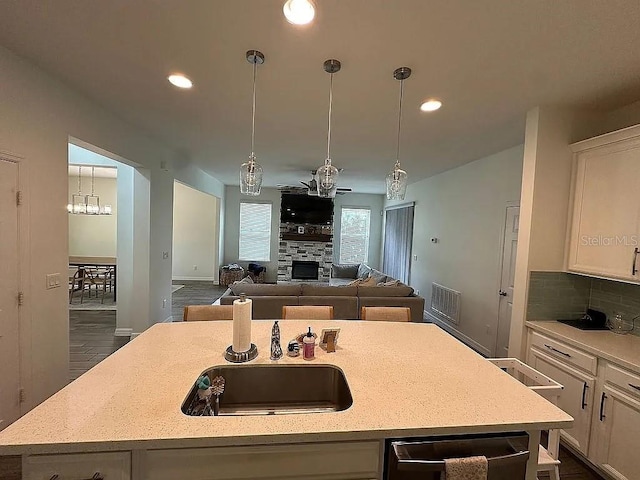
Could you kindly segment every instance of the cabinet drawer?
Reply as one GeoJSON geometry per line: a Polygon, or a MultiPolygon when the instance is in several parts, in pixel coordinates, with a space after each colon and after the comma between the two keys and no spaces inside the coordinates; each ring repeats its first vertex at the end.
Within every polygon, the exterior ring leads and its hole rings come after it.
{"type": "Polygon", "coordinates": [[[594,375],[597,373],[597,357],[569,346],[566,344],[542,335],[537,332],[532,332],[531,345],[543,351],[549,355],[560,360],[565,363],[573,365],[584,370],[594,375]]]}
{"type": "Polygon", "coordinates": [[[23,461],[23,480],[49,480],[57,474],[60,480],[81,480],[90,479],[97,473],[106,480],[131,480],[131,452],[110,452],[106,453],[51,455],[36,455],[26,457],[23,461]]]}
{"type": "Polygon", "coordinates": [[[636,397],[640,397],[640,375],[635,374],[612,364],[607,364],[605,370],[605,381],[636,397]]]}
{"type": "Polygon", "coordinates": [[[380,459],[380,443],[375,441],[369,442],[356,442],[233,447],[159,450],[148,450],[140,455],[140,470],[146,478],[156,480],[174,480],[180,478],[204,478],[211,480],[234,479],[280,478],[297,479],[308,477],[319,478],[338,478],[349,479],[378,478],[380,459]]]}

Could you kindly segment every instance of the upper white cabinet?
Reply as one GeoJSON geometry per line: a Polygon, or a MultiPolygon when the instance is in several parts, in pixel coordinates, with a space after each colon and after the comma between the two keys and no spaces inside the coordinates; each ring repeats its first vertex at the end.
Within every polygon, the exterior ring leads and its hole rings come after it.
{"type": "Polygon", "coordinates": [[[574,199],[567,267],[570,271],[636,282],[640,282],[640,257],[638,253],[640,228],[640,126],[636,126],[573,144],[574,160],[574,199]]]}

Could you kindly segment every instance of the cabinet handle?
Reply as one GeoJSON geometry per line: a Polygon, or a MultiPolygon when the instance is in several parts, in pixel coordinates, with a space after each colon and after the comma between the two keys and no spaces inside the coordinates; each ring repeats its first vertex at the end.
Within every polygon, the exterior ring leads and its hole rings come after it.
{"type": "Polygon", "coordinates": [[[544,344],[545,347],[552,351],[560,354],[568,358],[571,358],[571,355],[555,348],[550,345],[546,344],[544,344]]]}
{"type": "Polygon", "coordinates": [[[581,408],[584,410],[587,405],[585,400],[587,387],[588,388],[589,388],[586,382],[584,382],[583,386],[581,404],[581,408]]]}
{"type": "MultiPolygon", "coordinates": [[[[97,472],[90,478],[84,479],[87,480],[105,480],[103,476],[98,472],[97,472]]],[[[60,476],[58,474],[54,474],[50,479],[51,480],[62,480],[60,476]]]]}
{"type": "Polygon", "coordinates": [[[601,396],[600,408],[599,417],[600,421],[603,421],[605,417],[604,412],[604,404],[606,397],[607,399],[605,392],[603,392],[601,396]]]}
{"type": "Polygon", "coordinates": [[[639,391],[640,391],[640,386],[639,386],[629,383],[628,385],[633,388],[639,391]]]}
{"type": "Polygon", "coordinates": [[[638,252],[639,254],[640,252],[640,250],[637,246],[634,250],[634,257],[632,267],[632,275],[635,276],[638,271],[637,267],[636,269],[637,263],[638,252]]]}

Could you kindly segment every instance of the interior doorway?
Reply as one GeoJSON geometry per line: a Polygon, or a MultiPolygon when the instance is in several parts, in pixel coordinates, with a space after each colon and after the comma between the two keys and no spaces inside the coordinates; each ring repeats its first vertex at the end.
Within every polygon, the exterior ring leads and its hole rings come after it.
{"type": "Polygon", "coordinates": [[[502,254],[499,294],[498,325],[496,338],[495,357],[508,357],[509,340],[513,301],[514,281],[517,249],[519,222],[519,206],[511,205],[506,208],[502,254]]]}
{"type": "Polygon", "coordinates": [[[0,371],[0,431],[20,416],[20,355],[19,292],[20,288],[19,277],[19,223],[17,198],[18,192],[18,163],[4,159],[0,155],[0,363],[2,367],[0,371]]]}

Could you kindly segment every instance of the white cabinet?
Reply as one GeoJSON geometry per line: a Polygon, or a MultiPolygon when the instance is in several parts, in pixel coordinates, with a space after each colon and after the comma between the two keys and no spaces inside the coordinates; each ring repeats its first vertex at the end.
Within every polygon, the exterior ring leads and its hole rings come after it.
{"type": "Polygon", "coordinates": [[[37,455],[25,457],[23,464],[23,480],[49,480],[57,476],[57,480],[89,480],[93,478],[102,478],[106,480],[131,480],[131,452],[111,452],[106,453],[69,454],[65,455],[37,455]]]}
{"type": "Polygon", "coordinates": [[[570,429],[561,431],[562,438],[582,453],[586,455],[588,451],[592,414],[594,405],[595,383],[595,378],[558,359],[552,357],[533,346],[529,352],[529,364],[535,369],[548,376],[565,387],[558,400],[558,406],[574,418],[574,426],[570,429]]]}
{"type": "Polygon", "coordinates": [[[594,421],[594,461],[605,471],[615,479],[624,480],[634,480],[640,478],[640,456],[637,449],[640,444],[640,377],[612,365],[607,365],[604,385],[599,393],[599,402],[598,415],[594,421]],[[637,388],[635,394],[633,385],[637,388]]]}
{"type": "Polygon", "coordinates": [[[141,452],[135,458],[137,476],[142,479],[165,480],[206,480],[292,479],[357,480],[379,478],[381,442],[375,441],[360,442],[324,443],[264,446],[153,450],[141,452]]]}
{"type": "Polygon", "coordinates": [[[640,125],[573,144],[574,158],[574,190],[572,224],[567,259],[567,269],[571,271],[631,281],[640,282],[640,260],[638,253],[638,241],[640,230],[640,198],[638,191],[640,184],[640,125]]]}

